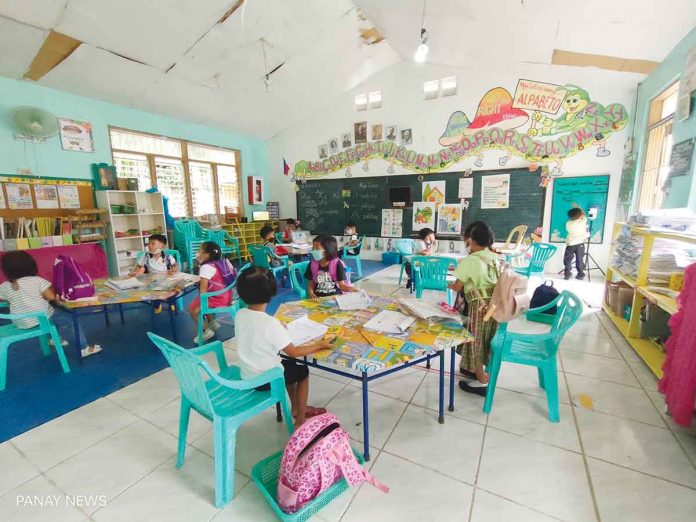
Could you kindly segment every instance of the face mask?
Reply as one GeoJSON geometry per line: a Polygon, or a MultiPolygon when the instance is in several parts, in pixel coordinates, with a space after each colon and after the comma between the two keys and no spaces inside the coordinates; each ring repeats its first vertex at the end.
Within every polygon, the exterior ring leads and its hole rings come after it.
{"type": "Polygon", "coordinates": [[[204,254],[197,254],[195,258],[195,259],[199,264],[203,263],[206,259],[206,255],[204,254]]]}
{"type": "Polygon", "coordinates": [[[161,248],[158,248],[154,249],[150,249],[150,252],[154,255],[159,255],[162,251],[162,249],[161,248]]]}
{"type": "Polygon", "coordinates": [[[319,261],[323,259],[324,255],[324,250],[322,249],[318,250],[312,250],[312,257],[315,261],[319,261]]]}
{"type": "Polygon", "coordinates": [[[351,229],[345,229],[345,235],[349,236],[354,234],[354,231],[351,229]]]}

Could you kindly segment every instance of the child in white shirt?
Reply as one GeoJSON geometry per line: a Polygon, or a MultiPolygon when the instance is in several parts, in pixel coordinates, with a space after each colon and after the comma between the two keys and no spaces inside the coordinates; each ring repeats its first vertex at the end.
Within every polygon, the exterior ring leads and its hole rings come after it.
{"type": "Polygon", "coordinates": [[[170,275],[176,272],[178,268],[175,258],[164,251],[167,244],[167,237],[161,234],[154,234],[149,237],[146,252],[140,258],[137,263],[136,269],[130,275],[135,276],[147,273],[166,273],[170,275]]]}
{"type": "Polygon", "coordinates": [[[575,207],[568,210],[568,215],[569,219],[566,223],[566,230],[567,234],[566,241],[566,247],[564,255],[564,277],[566,280],[571,279],[573,259],[575,259],[575,265],[577,273],[576,279],[581,280],[585,278],[584,269],[585,242],[589,236],[587,228],[587,220],[582,208],[575,207]]]}
{"type": "MultiPolygon", "coordinates": [[[[325,408],[307,407],[308,387],[308,367],[280,357],[280,352],[294,358],[300,357],[332,347],[329,339],[296,347],[292,343],[289,333],[279,320],[266,313],[266,307],[277,291],[277,282],[270,271],[255,266],[242,271],[238,278],[237,287],[240,298],[247,304],[247,308],[239,310],[235,318],[235,328],[238,345],[239,362],[242,380],[255,377],[274,367],[283,367],[286,386],[291,402],[296,428],[309,417],[325,413],[325,408]]],[[[260,391],[269,389],[268,384],[257,389],[260,391]]]]}

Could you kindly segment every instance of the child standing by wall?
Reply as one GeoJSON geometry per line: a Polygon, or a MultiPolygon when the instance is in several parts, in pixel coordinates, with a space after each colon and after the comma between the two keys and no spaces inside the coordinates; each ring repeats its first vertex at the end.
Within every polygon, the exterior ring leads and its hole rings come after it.
{"type": "Polygon", "coordinates": [[[585,242],[589,236],[587,229],[587,219],[582,209],[575,207],[568,211],[568,215],[569,219],[566,223],[566,230],[567,234],[566,241],[566,247],[564,255],[564,279],[569,280],[572,275],[572,269],[573,259],[575,259],[575,265],[577,273],[576,279],[581,280],[585,278],[584,269],[585,242]]]}
{"type": "MultiPolygon", "coordinates": [[[[54,315],[54,310],[52,305],[56,304],[59,298],[50,282],[38,276],[38,268],[34,259],[26,251],[11,251],[4,255],[1,262],[1,267],[7,281],[0,285],[0,299],[6,300],[10,307],[10,314],[21,314],[35,312],[45,313],[58,328],[61,333],[61,338],[73,328],[72,320],[65,314],[59,313],[54,315]]],[[[77,329],[82,358],[102,351],[99,345],[88,346],[82,326],[78,325],[77,329]]],[[[38,320],[34,318],[25,318],[12,321],[18,329],[29,329],[38,326],[38,320]]],[[[67,341],[62,341],[62,345],[67,345],[67,341]]]]}
{"type": "Polygon", "coordinates": [[[475,342],[462,345],[461,350],[460,372],[468,379],[459,382],[459,389],[482,396],[486,396],[488,377],[485,368],[490,356],[490,344],[498,325],[493,319],[483,322],[485,312],[498,279],[499,269],[497,256],[491,249],[494,242],[493,232],[487,224],[479,220],[468,225],[464,233],[464,239],[471,254],[461,260],[454,274],[456,281],[448,286],[458,293],[458,307],[461,311],[466,309],[466,314],[469,318],[469,329],[475,338],[475,342]]]}
{"type": "MultiPolygon", "coordinates": [[[[195,259],[200,265],[199,275],[200,279],[199,285],[200,294],[222,290],[231,284],[236,276],[236,271],[228,260],[222,258],[221,248],[217,243],[209,241],[201,244],[195,259]]],[[[209,308],[220,308],[229,306],[232,302],[232,289],[219,295],[211,296],[208,300],[209,308]]],[[[214,331],[222,326],[211,314],[204,318],[203,340],[210,340],[214,335],[214,331]]],[[[189,304],[189,313],[197,325],[201,306],[199,295],[189,304]]],[[[198,343],[198,335],[193,340],[198,343]]]]}
{"type": "MultiPolygon", "coordinates": [[[[301,425],[306,418],[327,412],[324,408],[307,407],[308,389],[308,367],[293,360],[281,359],[280,352],[292,357],[301,357],[325,349],[332,348],[329,339],[297,347],[292,344],[288,331],[278,320],[266,313],[266,307],[277,291],[277,284],[271,272],[256,266],[247,269],[240,274],[237,286],[240,298],[247,304],[247,308],[239,310],[235,318],[235,323],[241,379],[248,379],[259,375],[276,366],[283,365],[286,386],[291,403],[296,427],[301,425]]],[[[266,385],[258,389],[261,391],[270,388],[266,385]]]]}
{"type": "Polygon", "coordinates": [[[346,292],[353,292],[358,290],[346,283],[345,267],[338,255],[337,240],[332,236],[321,234],[314,238],[312,254],[312,259],[306,270],[305,277],[308,282],[308,293],[310,298],[324,297],[346,292]]]}

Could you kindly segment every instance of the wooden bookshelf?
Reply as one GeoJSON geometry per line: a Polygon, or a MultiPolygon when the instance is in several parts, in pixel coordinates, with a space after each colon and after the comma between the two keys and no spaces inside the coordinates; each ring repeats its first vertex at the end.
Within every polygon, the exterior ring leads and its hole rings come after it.
{"type": "Polygon", "coordinates": [[[263,226],[269,225],[275,230],[278,225],[277,221],[271,221],[244,223],[240,223],[237,218],[227,218],[230,222],[220,227],[229,233],[233,237],[238,238],[242,259],[250,259],[248,245],[259,245],[263,243],[260,235],[260,231],[263,226]]]}

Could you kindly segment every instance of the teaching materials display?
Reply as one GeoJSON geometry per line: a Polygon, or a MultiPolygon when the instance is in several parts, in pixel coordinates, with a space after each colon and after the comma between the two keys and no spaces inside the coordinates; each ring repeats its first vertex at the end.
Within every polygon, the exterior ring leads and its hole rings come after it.
{"type": "Polygon", "coordinates": [[[565,225],[568,219],[567,213],[572,207],[577,206],[587,214],[592,228],[590,242],[594,244],[599,244],[603,242],[609,181],[609,175],[601,175],[597,176],[586,176],[554,179],[550,226],[550,243],[564,243],[567,235],[565,225]],[[590,220],[590,208],[594,212],[596,217],[590,220]]]}
{"type": "Polygon", "coordinates": [[[461,233],[461,227],[463,214],[463,210],[461,204],[444,204],[439,207],[437,218],[437,234],[448,235],[454,235],[459,236],[461,233]]]}
{"type": "MultiPolygon", "coordinates": [[[[381,236],[382,210],[393,206],[389,200],[389,188],[410,186],[413,199],[418,199],[422,192],[424,182],[437,181],[446,181],[444,203],[461,204],[459,193],[459,179],[471,179],[473,184],[472,195],[467,201],[469,206],[463,212],[463,226],[473,221],[482,220],[489,224],[498,238],[505,238],[511,228],[524,223],[532,231],[541,225],[546,189],[540,186],[540,170],[530,171],[526,168],[504,170],[509,176],[509,207],[486,209],[481,207],[481,184],[483,177],[501,173],[494,170],[475,171],[467,176],[465,172],[454,172],[423,175],[408,175],[312,180],[297,184],[297,213],[304,226],[313,233],[328,233],[341,235],[347,222],[355,223],[360,233],[372,238],[381,236]]],[[[421,208],[422,201],[413,201],[413,208],[407,207],[403,209],[402,237],[409,237],[419,229],[412,226],[415,222],[414,213],[421,208]]],[[[435,215],[431,215],[433,221],[421,227],[435,228],[435,215]]]]}
{"type": "Polygon", "coordinates": [[[382,219],[381,236],[386,237],[402,237],[403,210],[399,209],[382,209],[382,219]]]}
{"type": "Polygon", "coordinates": [[[488,209],[509,208],[510,184],[510,174],[498,174],[496,175],[488,175],[483,177],[481,183],[481,209],[488,209]]]}
{"type": "Polygon", "coordinates": [[[413,208],[412,231],[418,231],[425,228],[435,229],[435,221],[436,211],[435,204],[431,202],[418,202],[413,204],[413,208]]]}
{"type": "Polygon", "coordinates": [[[43,217],[52,218],[65,217],[73,214],[76,209],[94,209],[94,187],[92,182],[88,180],[72,179],[44,176],[0,175],[0,217],[7,218],[32,218],[43,217]]]}
{"type": "Polygon", "coordinates": [[[473,178],[471,177],[459,178],[458,193],[458,198],[463,199],[471,198],[473,195],[473,178]]]}
{"type": "Polygon", "coordinates": [[[323,337],[328,330],[328,327],[311,320],[306,315],[291,322],[286,325],[293,345],[298,346],[317,340],[323,337]]]}
{"type": "Polygon", "coordinates": [[[56,185],[34,185],[34,191],[36,202],[37,209],[52,209],[59,208],[59,202],[57,189],[56,185]]]}

